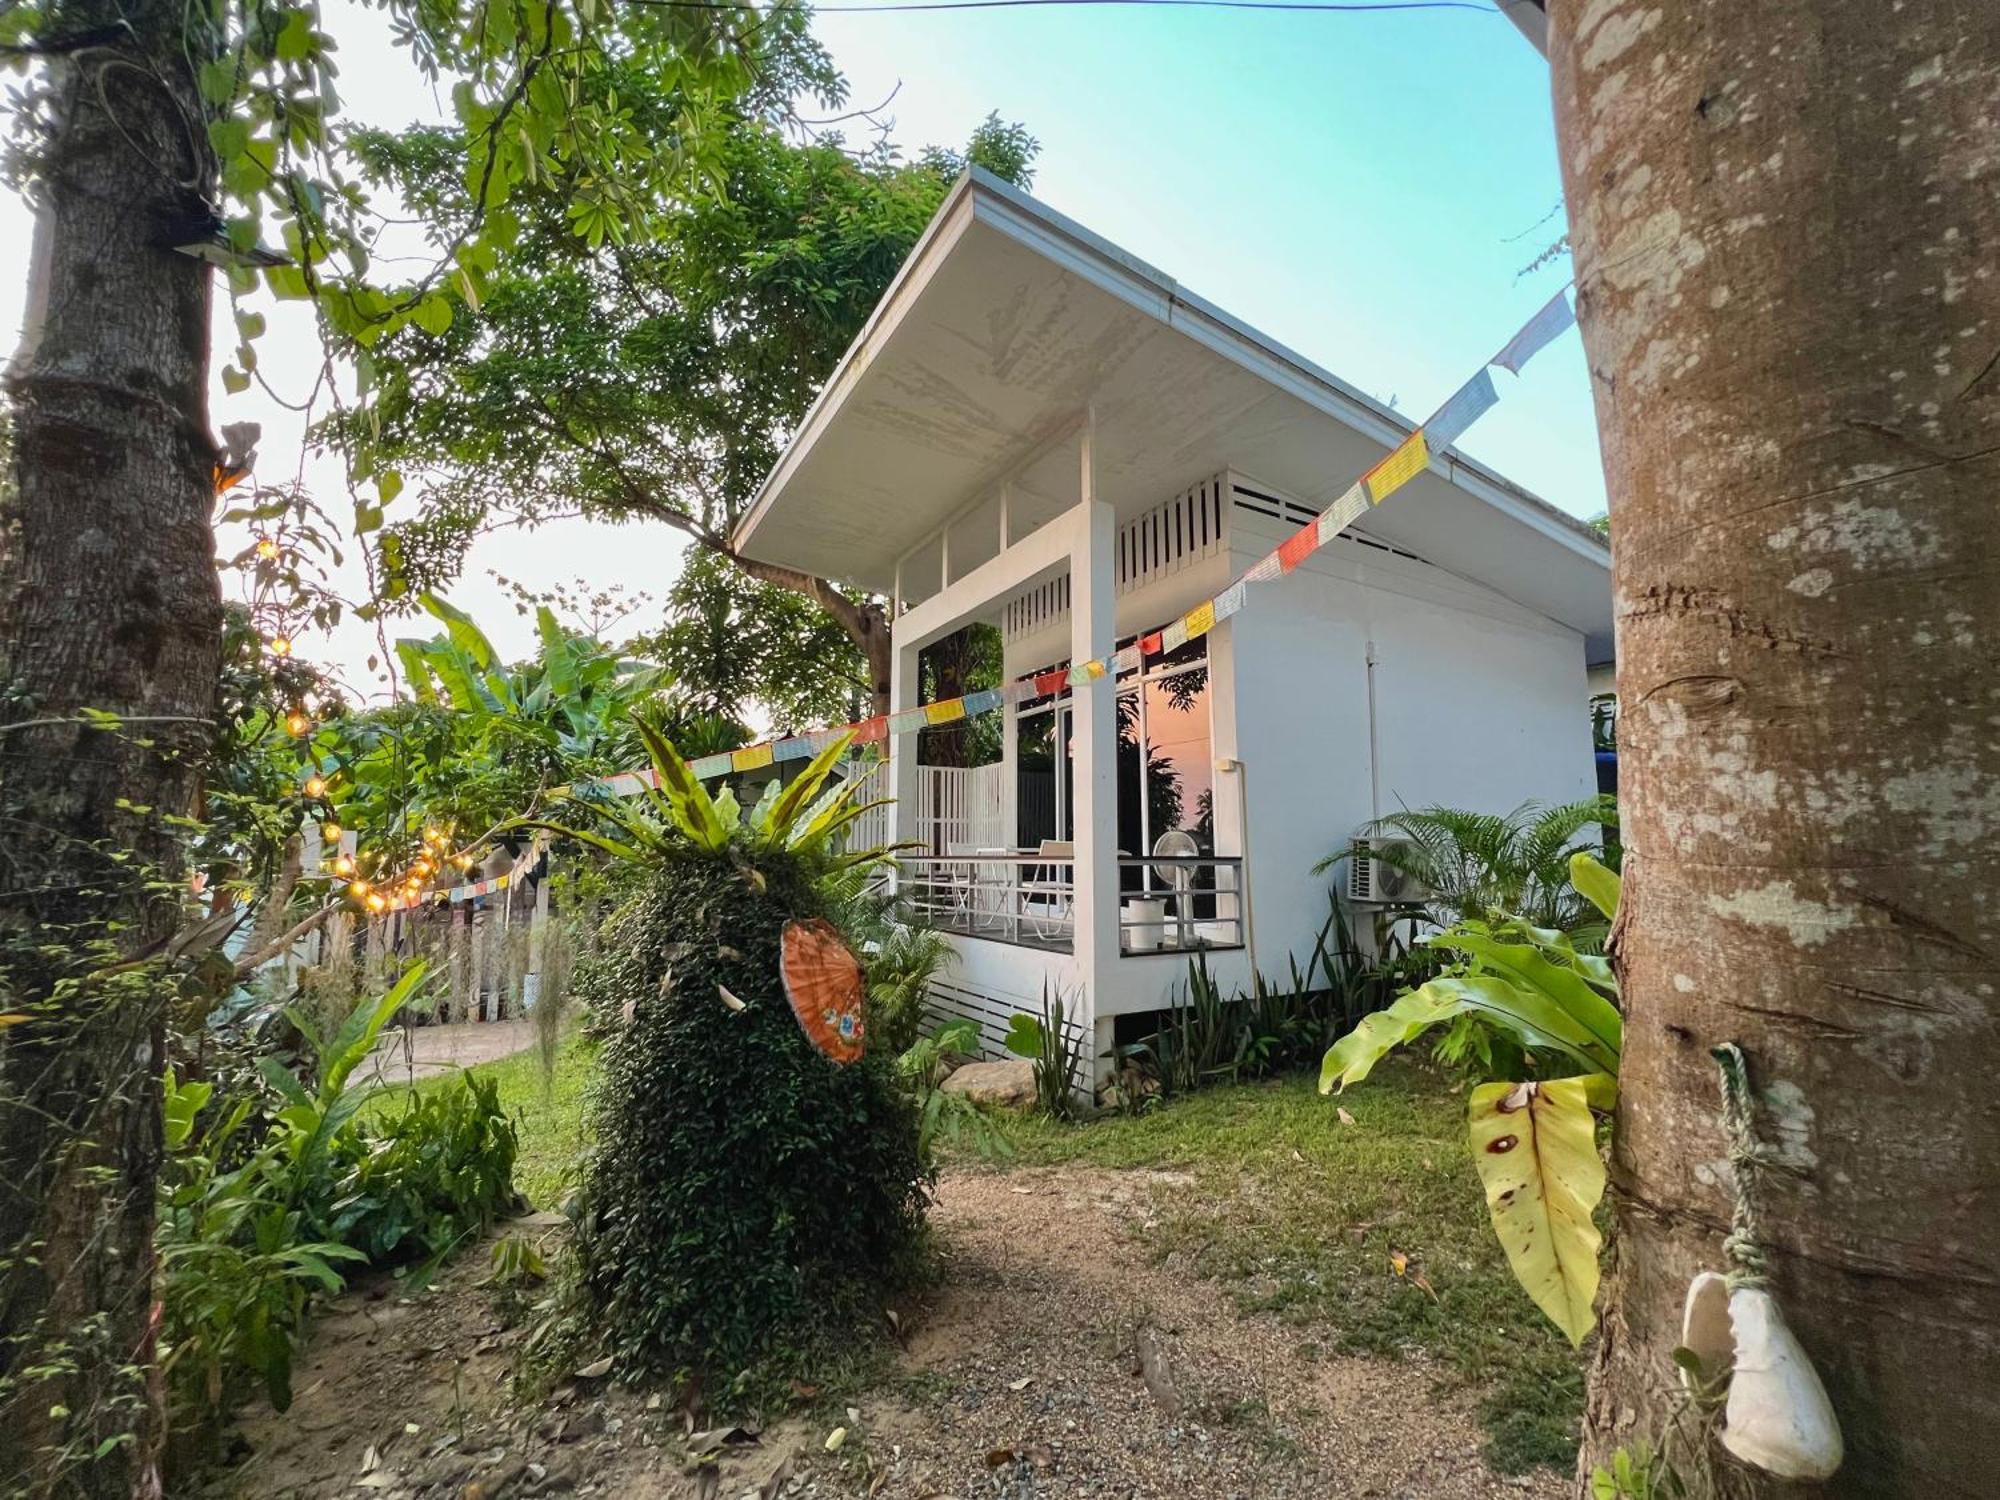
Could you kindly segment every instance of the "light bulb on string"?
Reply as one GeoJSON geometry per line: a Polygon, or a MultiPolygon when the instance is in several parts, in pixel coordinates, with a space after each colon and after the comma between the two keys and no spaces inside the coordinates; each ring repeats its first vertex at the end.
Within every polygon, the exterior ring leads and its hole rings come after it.
{"type": "Polygon", "coordinates": [[[290,636],[283,633],[270,637],[268,645],[272,655],[282,658],[288,657],[293,653],[294,643],[290,636]]]}
{"type": "Polygon", "coordinates": [[[353,875],[355,871],[355,861],[349,856],[344,854],[337,857],[332,866],[337,876],[348,877],[353,875]]]}
{"type": "Polygon", "coordinates": [[[269,561],[276,560],[280,554],[279,544],[273,539],[266,537],[258,540],[255,549],[255,554],[260,560],[269,561]]]}
{"type": "Polygon", "coordinates": [[[332,822],[325,822],[320,825],[320,832],[323,842],[329,845],[337,845],[343,836],[344,830],[339,824],[332,822]]]}
{"type": "Polygon", "coordinates": [[[294,709],[286,714],[284,722],[287,732],[294,737],[304,737],[312,729],[312,721],[302,710],[294,709]]]}
{"type": "Polygon", "coordinates": [[[372,912],[379,914],[387,909],[388,901],[380,892],[371,892],[367,898],[367,905],[372,912]]]}
{"type": "Polygon", "coordinates": [[[324,777],[315,774],[308,777],[303,786],[304,795],[308,798],[317,799],[325,795],[327,788],[327,783],[324,777]]]}

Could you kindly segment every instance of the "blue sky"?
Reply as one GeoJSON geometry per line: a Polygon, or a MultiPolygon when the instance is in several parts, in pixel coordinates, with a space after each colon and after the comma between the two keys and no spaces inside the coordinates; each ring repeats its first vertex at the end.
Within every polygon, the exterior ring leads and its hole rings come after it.
{"type": "MultiPolygon", "coordinates": [[[[1300,13],[1112,7],[819,16],[817,30],[849,77],[856,105],[875,103],[902,83],[890,107],[902,142],[960,141],[989,109],[1028,125],[1042,143],[1036,194],[1274,338],[1416,418],[1424,417],[1570,276],[1566,257],[1527,277],[1518,273],[1562,232],[1559,184],[1545,63],[1497,12],[1300,13]]],[[[1538,358],[1524,379],[1498,374],[1502,401],[1463,441],[1466,451],[1578,516],[1602,511],[1604,488],[1581,342],[1571,332],[1538,358]]]]}
{"type": "MultiPolygon", "coordinates": [[[[895,140],[912,153],[929,143],[960,144],[990,109],[1026,124],[1042,143],[1036,195],[1282,343],[1421,420],[1570,276],[1566,259],[1525,278],[1517,274],[1561,232],[1560,194],[1544,62],[1497,12],[1277,13],[1110,6],[923,13],[820,14],[816,29],[850,79],[854,106],[891,101],[895,140]]],[[[1502,400],[1460,443],[1474,457],[1580,517],[1602,511],[1604,491],[1581,343],[1572,331],[1539,356],[1524,379],[1496,373],[1502,400]]],[[[538,588],[577,578],[660,593],[679,567],[680,543],[661,527],[636,530],[567,522],[482,540],[455,601],[486,623],[504,652],[532,650],[532,629],[485,573],[492,568],[538,588]]],[[[441,113],[388,38],[381,14],[349,0],[322,0],[329,26],[341,39],[342,91],[352,118],[392,126],[441,113]]],[[[342,514],[343,476],[329,460],[301,457],[299,419],[256,391],[228,398],[216,383],[212,420],[263,422],[262,478],[300,477],[342,514]]],[[[311,387],[318,342],[297,308],[274,308],[261,359],[267,377],[294,398],[311,387]]],[[[0,338],[18,327],[28,256],[30,217],[18,201],[0,192],[0,338]]],[[[371,632],[351,623],[326,642],[301,641],[301,651],[340,664],[358,694],[377,686],[365,660],[380,650],[371,632]]],[[[219,298],[217,348],[228,347],[226,302],[219,298]]]]}

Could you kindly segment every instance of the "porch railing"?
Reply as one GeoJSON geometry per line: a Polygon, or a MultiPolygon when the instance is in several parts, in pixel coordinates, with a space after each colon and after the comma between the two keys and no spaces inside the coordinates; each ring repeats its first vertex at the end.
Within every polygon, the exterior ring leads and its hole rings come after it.
{"type": "MultiPolygon", "coordinates": [[[[939,855],[909,855],[898,860],[900,892],[923,921],[947,931],[1063,952],[1074,951],[1075,861],[1069,855],[994,848],[939,855]]],[[[1245,896],[1240,856],[1142,857],[1119,855],[1119,951],[1124,956],[1238,947],[1244,943],[1245,896]]]]}

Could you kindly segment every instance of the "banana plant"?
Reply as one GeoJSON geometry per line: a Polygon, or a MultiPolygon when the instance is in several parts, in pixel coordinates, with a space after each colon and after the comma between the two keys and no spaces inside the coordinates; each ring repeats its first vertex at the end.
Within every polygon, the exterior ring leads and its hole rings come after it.
{"type": "Polygon", "coordinates": [[[622,658],[596,641],[567,633],[545,605],[536,614],[540,653],[535,660],[511,671],[473,618],[432,593],[420,595],[422,607],[445,626],[445,634],[430,640],[400,639],[395,648],[417,702],[437,705],[469,718],[476,730],[500,725],[541,738],[549,748],[573,759],[603,753],[617,733],[626,711],[661,684],[661,670],[622,658]]]}
{"type": "Polygon", "coordinates": [[[747,817],[730,786],[712,795],[663,732],[635,716],[633,722],[655,773],[638,798],[590,804],[603,828],[583,828],[537,819],[523,819],[510,826],[545,829],[627,861],[641,862],[666,856],[688,845],[709,853],[723,853],[740,840],[758,853],[784,851],[807,857],[827,857],[840,869],[878,863],[891,855],[883,848],[836,852],[835,840],[866,812],[885,802],[856,803],[860,777],[827,783],[851,744],[851,736],[842,736],[825,746],[790,784],[770,783],[747,817]]]}
{"type": "MultiPolygon", "coordinates": [[[[1531,1054],[1562,1059],[1574,1076],[1479,1085],[1471,1093],[1468,1112],[1470,1142],[1497,1236],[1517,1278],[1543,1312],[1577,1344],[1593,1327],[1600,1241],[1593,1217],[1606,1177],[1596,1143],[1594,1112],[1613,1109],[1623,1034],[1616,979],[1604,958],[1579,951],[1567,933],[1508,918],[1461,921],[1426,941],[1457,956],[1448,971],[1363,1020],[1324,1055],[1320,1086],[1324,1094],[1364,1080],[1383,1055],[1442,1023],[1468,1013],[1513,1036],[1531,1054]]],[[[1608,920],[1614,919],[1620,892],[1619,876],[1586,852],[1570,860],[1571,884],[1608,920]]]]}

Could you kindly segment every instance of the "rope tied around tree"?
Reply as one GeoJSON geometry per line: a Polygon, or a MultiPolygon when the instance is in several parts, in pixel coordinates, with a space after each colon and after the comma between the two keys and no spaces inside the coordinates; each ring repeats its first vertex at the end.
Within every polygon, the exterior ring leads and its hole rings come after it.
{"type": "Polygon", "coordinates": [[[1754,1098],[1749,1081],[1747,1059],[1740,1045],[1729,1041],[1713,1048],[1711,1054],[1717,1062],[1722,1105],[1721,1116],[1732,1173],[1732,1231],[1725,1239],[1723,1249],[1728,1266],[1727,1279],[1730,1288],[1761,1287],[1768,1282],[1769,1260],[1762,1240],[1755,1196],[1755,1178],[1764,1161],[1754,1133],[1754,1098]]]}

